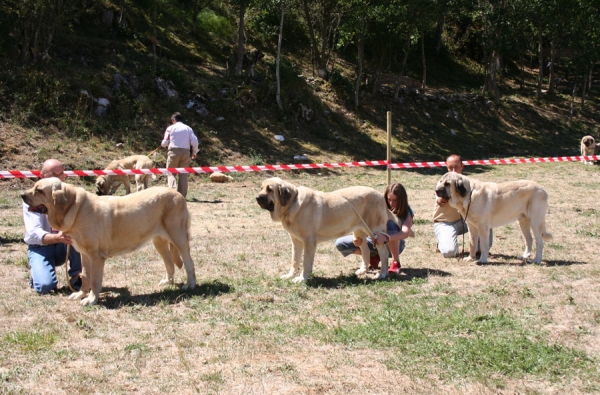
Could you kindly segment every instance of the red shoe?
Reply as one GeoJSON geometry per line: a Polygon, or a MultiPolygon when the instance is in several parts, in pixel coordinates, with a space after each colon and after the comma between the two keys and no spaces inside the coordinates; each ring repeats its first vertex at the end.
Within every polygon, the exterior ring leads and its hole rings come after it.
{"type": "Polygon", "coordinates": [[[401,268],[401,267],[400,263],[395,260],[393,260],[391,265],[388,270],[388,273],[391,274],[397,274],[400,272],[401,268]]]}
{"type": "Polygon", "coordinates": [[[377,254],[376,256],[371,256],[370,259],[370,264],[369,269],[372,269],[377,270],[379,266],[380,258],[377,254]]]}

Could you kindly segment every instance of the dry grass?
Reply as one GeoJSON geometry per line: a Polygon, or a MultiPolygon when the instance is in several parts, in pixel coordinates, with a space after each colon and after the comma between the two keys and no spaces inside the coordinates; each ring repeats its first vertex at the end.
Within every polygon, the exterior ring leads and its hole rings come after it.
{"type": "MultiPolygon", "coordinates": [[[[192,217],[193,254],[200,286],[189,294],[174,287],[163,289],[157,286],[164,268],[151,244],[132,254],[108,260],[100,305],[84,309],[61,293],[39,297],[29,289],[25,245],[19,242],[23,229],[18,191],[31,185],[32,180],[0,182],[1,287],[0,292],[0,393],[60,394],[81,390],[92,393],[315,394],[413,393],[482,394],[512,393],[575,394],[600,392],[597,365],[600,355],[600,224],[598,202],[600,167],[573,163],[559,163],[467,168],[467,174],[483,180],[498,181],[526,178],[538,181],[551,194],[547,225],[555,240],[546,244],[542,265],[522,265],[518,257],[524,247],[517,223],[496,229],[490,264],[481,267],[436,255],[431,219],[434,185],[443,170],[396,171],[392,177],[407,186],[411,207],[416,211],[416,238],[410,239],[401,260],[408,274],[386,281],[354,277],[359,257],[341,258],[331,241],[318,246],[314,275],[306,286],[278,280],[289,269],[290,241],[283,228],[258,207],[253,199],[265,174],[234,174],[234,184],[212,184],[197,176],[188,197],[192,217]],[[527,356],[538,358],[528,364],[527,356]]],[[[351,185],[368,185],[383,191],[386,173],[373,168],[322,173],[277,174],[294,182],[324,191],[351,185]]],[[[178,271],[176,281],[183,283],[183,271],[178,271]]],[[[61,280],[65,269],[58,269],[61,280]]]]}

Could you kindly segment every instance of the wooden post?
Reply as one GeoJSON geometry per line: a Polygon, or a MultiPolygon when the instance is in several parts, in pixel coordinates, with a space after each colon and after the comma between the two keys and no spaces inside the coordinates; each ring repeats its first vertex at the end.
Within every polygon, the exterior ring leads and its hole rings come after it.
{"type": "MultiPolygon", "coordinates": [[[[387,161],[388,165],[391,164],[391,142],[392,120],[392,115],[391,111],[388,111],[387,114],[387,161]]],[[[387,171],[387,185],[388,187],[391,183],[391,170],[388,166],[387,171]]]]}

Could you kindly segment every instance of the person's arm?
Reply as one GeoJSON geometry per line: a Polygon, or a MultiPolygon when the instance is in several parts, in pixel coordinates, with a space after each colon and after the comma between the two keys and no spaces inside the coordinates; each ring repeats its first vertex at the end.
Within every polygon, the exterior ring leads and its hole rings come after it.
{"type": "Polygon", "coordinates": [[[197,154],[199,150],[199,143],[197,137],[194,133],[193,130],[190,129],[190,144],[192,148],[192,159],[195,159],[197,154]]]}
{"type": "Polygon", "coordinates": [[[23,214],[25,229],[26,230],[24,240],[27,244],[38,245],[47,245],[60,243],[71,244],[72,242],[70,237],[62,232],[52,233],[44,229],[44,222],[42,214],[28,211],[29,206],[23,203],[23,214]]]}
{"type": "Polygon", "coordinates": [[[401,228],[399,232],[391,235],[385,234],[378,234],[375,239],[375,244],[383,243],[391,241],[397,241],[402,240],[408,238],[411,234],[411,230],[413,223],[413,218],[414,214],[411,210],[402,224],[401,228]]]}
{"type": "Polygon", "coordinates": [[[170,133],[168,129],[167,129],[164,134],[163,139],[161,143],[162,148],[163,147],[167,147],[169,145],[170,141],[170,133]]]}

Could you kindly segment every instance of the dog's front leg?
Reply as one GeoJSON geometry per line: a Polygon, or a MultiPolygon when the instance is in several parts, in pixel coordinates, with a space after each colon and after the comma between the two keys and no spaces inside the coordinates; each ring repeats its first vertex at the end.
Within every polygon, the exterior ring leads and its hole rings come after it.
{"type": "Polygon", "coordinates": [[[302,254],[303,248],[303,244],[300,240],[295,238],[290,235],[292,243],[292,264],[290,270],[287,274],[281,276],[280,279],[291,279],[298,270],[300,266],[300,261],[302,254]]]}
{"type": "Polygon", "coordinates": [[[295,283],[303,282],[307,281],[310,276],[312,272],[317,243],[315,239],[303,240],[304,253],[303,260],[303,268],[302,272],[297,277],[292,280],[295,283]]]}
{"type": "Polygon", "coordinates": [[[90,290],[89,271],[90,262],[88,257],[85,254],[81,253],[82,271],[80,275],[81,281],[82,279],[82,284],[79,291],[72,293],[69,297],[70,300],[79,300],[83,298],[88,294],[90,290]]]}
{"type": "Polygon", "coordinates": [[[482,264],[487,262],[489,251],[490,246],[489,245],[489,239],[490,229],[489,225],[485,224],[478,230],[478,234],[481,235],[478,239],[478,244],[480,248],[481,255],[477,262],[482,264]],[[483,236],[488,235],[488,238],[483,236]]]}
{"type": "Polygon", "coordinates": [[[93,254],[90,258],[88,274],[89,280],[90,291],[87,297],[80,301],[83,306],[96,304],[98,302],[100,293],[102,288],[103,272],[105,260],[100,254],[93,254]]]}
{"type": "Polygon", "coordinates": [[[466,261],[474,261],[476,260],[476,256],[477,246],[479,235],[478,229],[473,225],[469,225],[469,256],[463,259],[466,261]]]}

